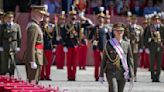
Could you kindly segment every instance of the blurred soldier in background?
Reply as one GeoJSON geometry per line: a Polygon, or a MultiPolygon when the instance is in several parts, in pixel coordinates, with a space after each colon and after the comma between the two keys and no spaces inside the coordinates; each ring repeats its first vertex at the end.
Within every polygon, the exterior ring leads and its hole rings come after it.
{"type": "Polygon", "coordinates": [[[151,76],[152,82],[160,82],[159,77],[160,79],[161,68],[162,54],[164,42],[164,26],[161,22],[160,17],[159,15],[154,15],[152,18],[152,24],[147,27],[146,29],[145,38],[144,36],[144,41],[146,49],[145,52],[147,53],[151,53],[149,54],[150,58],[150,66],[151,76]],[[155,66],[156,63],[156,69],[155,69],[154,65],[155,66]]]}
{"type": "Polygon", "coordinates": [[[54,47],[53,52],[55,52],[56,58],[55,57],[56,65],[57,69],[63,69],[64,65],[65,57],[65,53],[63,49],[64,49],[65,44],[66,32],[66,27],[65,29],[66,23],[65,12],[63,11],[61,16],[59,16],[60,23],[58,22],[58,18],[55,18],[55,22],[56,20],[54,31],[55,29],[53,39],[53,45],[54,47]]]}
{"type": "Polygon", "coordinates": [[[84,16],[84,12],[80,12],[79,16],[80,18],[80,23],[81,27],[80,25],[79,40],[79,69],[81,70],[85,70],[87,55],[87,51],[88,43],[88,39],[89,29],[94,26],[93,25],[92,21],[84,16]]]}
{"type": "Polygon", "coordinates": [[[136,81],[136,77],[137,69],[139,63],[140,57],[140,53],[144,52],[143,51],[143,30],[142,26],[138,25],[137,22],[137,17],[134,15],[132,15],[131,18],[131,23],[128,27],[129,35],[130,42],[132,50],[132,52],[134,60],[134,81],[136,81]]]}
{"type": "Polygon", "coordinates": [[[105,19],[105,14],[103,12],[104,8],[102,7],[100,7],[100,11],[101,11],[98,15],[98,25],[96,25],[90,34],[89,38],[93,45],[94,58],[94,62],[95,68],[94,73],[95,81],[98,81],[99,77],[99,67],[102,60],[102,56],[104,48],[104,45],[107,39],[107,31],[105,26],[105,22],[104,17],[105,19]]]}
{"type": "Polygon", "coordinates": [[[70,20],[69,18],[67,25],[65,26],[67,31],[66,34],[67,32],[66,47],[68,48],[64,48],[64,51],[67,52],[67,75],[68,81],[75,81],[76,79],[76,71],[78,52],[79,38],[80,24],[78,20],[77,22],[77,17],[76,15],[77,13],[73,8],[72,11],[69,12],[70,16],[70,20]]]}
{"type": "Polygon", "coordinates": [[[54,25],[51,23],[50,22],[49,16],[44,16],[43,21],[41,26],[43,31],[44,45],[44,59],[45,65],[42,66],[41,76],[41,80],[45,80],[43,79],[48,80],[52,80],[50,79],[51,69],[52,59],[53,55],[52,50],[52,41],[53,35],[54,25]]]}
{"type": "Polygon", "coordinates": [[[2,55],[1,68],[1,74],[6,75],[4,74],[9,73],[11,77],[14,73],[16,65],[16,61],[15,56],[18,51],[20,51],[21,39],[21,31],[20,26],[16,23],[14,23],[14,13],[12,12],[7,12],[6,14],[5,12],[4,18],[4,22],[1,27],[0,34],[0,48],[1,46],[3,50],[2,55]]]}

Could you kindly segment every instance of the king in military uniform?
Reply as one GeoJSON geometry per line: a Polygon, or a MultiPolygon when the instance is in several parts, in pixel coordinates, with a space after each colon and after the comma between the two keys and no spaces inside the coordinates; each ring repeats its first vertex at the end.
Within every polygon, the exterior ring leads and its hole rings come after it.
{"type": "Polygon", "coordinates": [[[28,48],[26,48],[24,55],[23,61],[24,61],[26,66],[27,80],[28,78],[29,82],[33,82],[38,83],[39,81],[39,79],[41,71],[41,67],[43,64],[43,51],[44,45],[43,40],[44,42],[43,38],[43,34],[42,30],[40,26],[40,23],[43,19],[44,15],[47,15],[47,13],[44,6],[36,5],[32,5],[31,8],[32,8],[31,15],[31,20],[28,24],[26,29],[27,31],[27,39],[26,44],[28,48]]]}

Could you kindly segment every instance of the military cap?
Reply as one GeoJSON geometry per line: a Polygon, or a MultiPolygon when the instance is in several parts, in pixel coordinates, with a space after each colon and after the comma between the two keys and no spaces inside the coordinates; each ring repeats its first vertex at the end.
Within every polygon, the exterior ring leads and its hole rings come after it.
{"type": "Polygon", "coordinates": [[[49,13],[47,11],[45,6],[43,5],[31,5],[32,12],[33,11],[37,11],[44,15],[49,16],[49,13]]]}
{"type": "Polygon", "coordinates": [[[62,13],[60,17],[60,19],[65,19],[65,11],[62,11],[62,13]]]}
{"type": "Polygon", "coordinates": [[[104,7],[99,7],[100,13],[96,16],[105,18],[105,14],[103,13],[104,9],[104,7]]]}
{"type": "Polygon", "coordinates": [[[125,25],[122,23],[117,23],[113,25],[113,30],[124,31],[125,29],[125,25]]]}
{"type": "Polygon", "coordinates": [[[5,17],[14,17],[14,12],[10,11],[9,11],[5,13],[4,16],[5,17]]]}
{"type": "Polygon", "coordinates": [[[160,19],[160,16],[157,14],[153,16],[152,19],[152,20],[156,19],[160,19]]]}
{"type": "Polygon", "coordinates": [[[109,19],[110,17],[109,12],[110,11],[106,10],[106,17],[105,18],[109,19]]]}
{"type": "Polygon", "coordinates": [[[130,18],[132,19],[130,20],[136,20],[137,18],[137,16],[136,15],[132,15],[130,18]]]}
{"type": "Polygon", "coordinates": [[[70,13],[68,14],[72,15],[76,15],[77,14],[76,10],[72,10],[68,12],[70,13]]]}

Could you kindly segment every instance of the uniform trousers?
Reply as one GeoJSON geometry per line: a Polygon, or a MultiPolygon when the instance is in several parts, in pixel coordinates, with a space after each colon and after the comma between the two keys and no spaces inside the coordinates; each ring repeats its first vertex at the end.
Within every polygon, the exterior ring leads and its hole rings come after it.
{"type": "Polygon", "coordinates": [[[150,56],[150,66],[151,76],[152,80],[159,80],[159,77],[161,72],[161,68],[162,54],[162,47],[159,45],[161,44],[153,43],[150,45],[149,44],[150,56]],[[156,69],[154,69],[155,63],[156,60],[156,69]]]}
{"type": "Polygon", "coordinates": [[[26,69],[27,78],[29,82],[35,81],[37,84],[39,82],[41,71],[41,66],[39,65],[38,64],[36,69],[33,69],[32,70],[31,65],[30,63],[26,63],[25,65],[26,69]]]}
{"type": "Polygon", "coordinates": [[[63,45],[57,45],[56,52],[56,58],[55,58],[57,69],[63,69],[64,65],[65,58],[65,54],[63,50],[64,46],[63,48],[63,45]]]}
{"type": "Polygon", "coordinates": [[[82,45],[80,46],[79,47],[79,68],[81,69],[85,69],[86,64],[87,50],[87,46],[86,45],[82,45]]]}
{"type": "Polygon", "coordinates": [[[99,77],[99,70],[101,62],[101,60],[100,51],[97,49],[95,49],[94,52],[94,64],[95,68],[94,73],[95,80],[98,81],[99,77]]]}
{"type": "Polygon", "coordinates": [[[0,68],[1,72],[1,74],[4,75],[7,73],[8,73],[11,75],[9,76],[14,75],[15,67],[15,62],[16,64],[15,59],[15,53],[13,52],[5,51],[1,53],[2,55],[1,66],[0,64],[1,68],[0,66],[1,70],[0,68]]]}
{"type": "Polygon", "coordinates": [[[50,77],[51,69],[52,61],[52,57],[53,55],[52,50],[44,50],[44,54],[47,61],[47,64],[42,66],[41,75],[41,79],[45,79],[43,78],[49,79],[50,77]]]}
{"type": "Polygon", "coordinates": [[[67,65],[66,63],[67,67],[67,76],[68,80],[75,80],[76,76],[76,71],[77,61],[78,51],[78,47],[76,46],[74,47],[68,47],[67,58],[67,65]]]}

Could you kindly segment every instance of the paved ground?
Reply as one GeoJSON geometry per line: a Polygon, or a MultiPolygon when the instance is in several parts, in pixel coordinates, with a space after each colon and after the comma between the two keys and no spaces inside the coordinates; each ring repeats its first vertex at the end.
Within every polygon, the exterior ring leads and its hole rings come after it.
{"type": "MultiPolygon", "coordinates": [[[[88,67],[87,66],[86,71],[82,70],[78,70],[76,75],[77,77],[75,82],[68,82],[67,79],[66,67],[62,70],[57,70],[56,67],[53,66],[51,69],[52,71],[51,77],[52,81],[42,81],[41,80],[40,85],[46,85],[44,86],[52,85],[53,87],[58,86],[61,90],[66,89],[67,89],[71,92],[107,92],[108,86],[107,82],[104,82],[104,84],[100,84],[99,82],[95,82],[94,79],[93,75],[94,67],[88,67]]],[[[160,81],[162,82],[158,83],[152,83],[150,78],[150,74],[147,69],[140,69],[139,67],[137,76],[138,78],[138,82],[135,82],[134,85],[132,92],[164,92],[164,71],[161,72],[161,76],[160,81]]],[[[21,74],[22,79],[26,79],[25,69],[24,66],[20,65],[19,64],[18,68],[21,74]]],[[[126,86],[124,92],[128,92],[129,87],[129,83],[126,83],[126,86]]]]}

